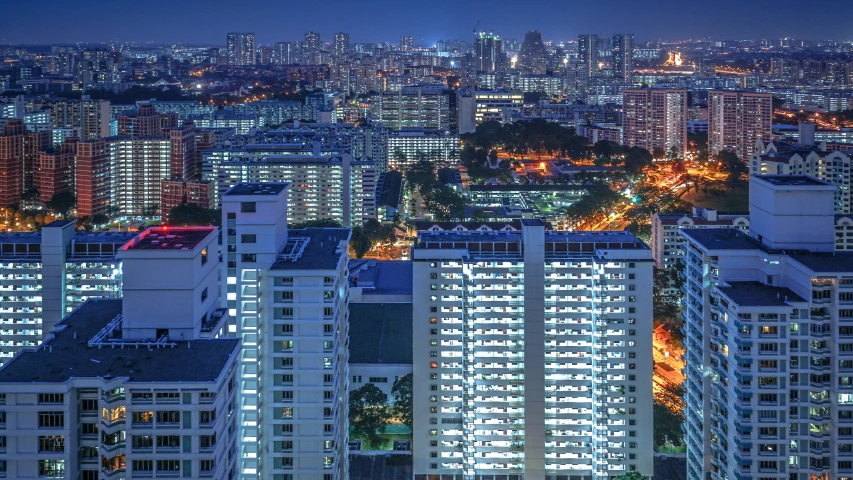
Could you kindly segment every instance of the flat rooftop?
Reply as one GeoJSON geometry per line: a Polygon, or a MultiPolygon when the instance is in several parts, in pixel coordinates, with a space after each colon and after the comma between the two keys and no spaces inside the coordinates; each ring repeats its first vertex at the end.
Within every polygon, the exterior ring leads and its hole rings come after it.
{"type": "Polygon", "coordinates": [[[65,382],[73,378],[107,378],[126,377],[131,382],[207,382],[216,380],[232,355],[237,355],[239,339],[204,339],[175,342],[177,346],[151,349],[130,347],[120,348],[90,347],[86,344],[122,311],[122,299],[91,299],[71,313],[58,325],[53,338],[34,351],[24,351],[0,368],[0,383],[52,383],[65,382]]]}
{"type": "Polygon", "coordinates": [[[413,280],[412,273],[414,264],[410,261],[390,261],[370,259],[349,259],[350,286],[363,287],[362,295],[404,295],[411,296],[413,292],[413,280]]]}
{"type": "Polygon", "coordinates": [[[758,307],[784,307],[789,306],[789,302],[805,302],[805,300],[788,288],[768,285],[753,281],[743,281],[741,282],[729,282],[729,287],[718,287],[719,291],[740,306],[749,307],[753,306],[758,307]]]}
{"type": "Polygon", "coordinates": [[[351,303],[349,306],[350,364],[412,364],[413,326],[413,310],[412,303],[351,303]]]}
{"type": "Polygon", "coordinates": [[[347,251],[337,252],[338,245],[348,240],[351,231],[346,228],[306,228],[302,229],[288,230],[288,245],[283,253],[288,258],[280,258],[271,266],[271,270],[300,270],[304,269],[333,270],[338,266],[341,256],[349,256],[347,251]]]}
{"type": "Polygon", "coordinates": [[[267,195],[274,196],[279,194],[289,187],[290,183],[274,183],[240,183],[232,187],[222,195],[267,195]]]}
{"type": "Polygon", "coordinates": [[[764,181],[773,185],[782,186],[825,186],[834,187],[829,183],[811,176],[805,175],[759,175],[751,177],[757,180],[764,181]]]}
{"type": "Polygon", "coordinates": [[[692,228],[680,229],[681,235],[689,238],[708,250],[738,250],[763,249],[763,246],[756,240],[741,230],[736,228],[718,228],[712,229],[692,228]]]}
{"type": "Polygon", "coordinates": [[[792,253],[788,255],[791,259],[800,263],[815,272],[832,273],[853,273],[853,252],[826,252],[824,253],[792,253]]]}
{"type": "Polygon", "coordinates": [[[210,233],[215,231],[217,227],[151,227],[143,232],[123,246],[120,250],[192,250],[202,242],[210,233]]]}

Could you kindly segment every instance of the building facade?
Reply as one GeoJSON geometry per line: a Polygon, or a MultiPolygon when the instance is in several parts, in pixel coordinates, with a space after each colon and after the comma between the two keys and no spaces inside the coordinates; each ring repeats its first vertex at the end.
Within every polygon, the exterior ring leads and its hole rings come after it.
{"type": "Polygon", "coordinates": [[[643,148],[651,152],[656,149],[668,152],[675,148],[681,158],[685,158],[687,146],[687,121],[688,117],[687,100],[687,89],[624,89],[623,94],[623,116],[622,145],[643,148]]]}
{"type": "Polygon", "coordinates": [[[414,425],[413,455],[415,479],[435,478],[439,475],[462,475],[472,479],[501,478],[541,480],[577,476],[588,478],[619,475],[633,469],[647,476],[652,474],[652,414],[651,308],[652,260],[649,248],[625,232],[547,232],[542,220],[522,220],[521,231],[456,228],[452,231],[420,231],[413,251],[414,425]]]}
{"type": "Polygon", "coordinates": [[[752,154],[757,142],[769,142],[772,138],[772,94],[721,90],[713,90],[708,92],[708,109],[709,113],[708,136],[708,143],[709,153],[716,154],[724,150],[732,151],[742,160],[746,162],[752,154]]]}
{"type": "Polygon", "coordinates": [[[347,254],[349,230],[321,228],[288,231],[287,184],[277,183],[238,184],[222,196],[225,260],[221,283],[223,304],[235,320],[231,327],[242,341],[239,382],[240,425],[238,445],[242,465],[240,479],[268,478],[275,480],[344,480],[348,477],[347,460],[348,418],[347,401],[348,389],[347,254]]]}

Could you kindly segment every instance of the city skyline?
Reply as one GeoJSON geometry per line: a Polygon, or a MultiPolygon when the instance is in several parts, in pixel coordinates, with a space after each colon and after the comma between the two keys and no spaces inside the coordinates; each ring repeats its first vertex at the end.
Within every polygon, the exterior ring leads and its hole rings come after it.
{"type": "Polygon", "coordinates": [[[576,40],[579,33],[633,32],[639,41],[689,39],[693,38],[764,39],[791,37],[814,40],[830,39],[840,41],[853,40],[853,27],[843,20],[853,11],[851,3],[833,0],[823,1],[821,8],[839,13],[824,19],[819,32],[806,22],[794,23],[785,21],[798,4],[792,0],[775,1],[771,10],[766,0],[746,3],[723,0],[710,9],[695,1],[662,0],[653,11],[640,3],[621,2],[615,14],[612,5],[587,4],[573,5],[570,9],[555,0],[538,0],[528,5],[524,12],[542,12],[525,18],[510,12],[518,7],[511,1],[497,0],[487,10],[472,4],[458,5],[442,0],[423,18],[421,8],[377,0],[362,8],[372,21],[354,21],[352,8],[348,3],[333,0],[320,18],[311,14],[312,4],[277,5],[270,0],[260,0],[251,8],[234,11],[211,8],[210,3],[193,0],[177,3],[154,0],[141,5],[122,2],[92,1],[84,15],[74,3],[46,0],[43,8],[31,9],[25,4],[7,4],[0,28],[0,44],[100,43],[113,41],[157,44],[179,43],[220,45],[227,31],[255,31],[261,44],[299,39],[305,31],[317,31],[326,42],[338,31],[350,32],[353,42],[399,42],[400,35],[413,36],[415,46],[433,45],[439,39],[468,39],[474,29],[499,31],[504,37],[521,39],[527,30],[538,29],[546,41],[576,40]],[[412,22],[414,13],[426,21],[412,22]],[[700,10],[703,22],[698,25],[696,15],[700,10]],[[386,26],[377,32],[376,24],[386,26]],[[729,15],[736,8],[739,15],[729,15]],[[453,15],[440,16],[447,11],[453,15]],[[77,21],[67,22],[73,16],[77,21]]]}

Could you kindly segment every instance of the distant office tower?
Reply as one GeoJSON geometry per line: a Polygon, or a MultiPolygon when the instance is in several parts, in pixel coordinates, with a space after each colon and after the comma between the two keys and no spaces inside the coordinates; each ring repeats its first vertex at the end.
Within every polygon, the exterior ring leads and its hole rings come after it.
{"type": "Polygon", "coordinates": [[[252,65],[256,64],[256,45],[254,33],[232,33],[227,33],[227,52],[229,65],[241,66],[252,65]]]}
{"type": "Polygon", "coordinates": [[[540,75],[546,74],[548,59],[548,55],[544,45],[539,31],[534,30],[526,33],[518,55],[518,70],[525,74],[540,75]]]}
{"type": "Polygon", "coordinates": [[[110,136],[110,124],[111,118],[110,105],[110,101],[106,100],[92,100],[88,96],[84,96],[79,105],[79,124],[81,136],[81,140],[91,140],[110,136]]]}
{"type": "Polygon", "coordinates": [[[88,298],[99,297],[117,297],[121,291],[121,264],[115,258],[115,252],[134,235],[126,233],[90,233],[82,231],[76,233],[74,221],[55,221],[34,233],[0,233],[0,272],[5,280],[3,321],[6,336],[0,344],[0,362],[6,361],[23,349],[37,347],[63,317],[88,298]]]}
{"type": "Polygon", "coordinates": [[[39,152],[33,173],[34,187],[38,190],[40,203],[44,204],[50,201],[54,195],[65,192],[73,194],[75,190],[75,159],[78,140],[74,138],[68,138],[59,149],[52,149],[39,152]]]}
{"type": "Polygon", "coordinates": [[[102,139],[83,141],[77,143],[76,167],[75,172],[76,181],[77,211],[79,217],[91,217],[97,214],[106,214],[110,203],[112,180],[110,168],[110,156],[107,149],[107,143],[102,139]]]}
{"type": "Polygon", "coordinates": [[[239,380],[238,458],[242,460],[241,479],[284,478],[295,480],[345,480],[348,476],[348,372],[347,271],[349,230],[329,228],[288,229],[287,184],[277,183],[238,184],[222,196],[223,242],[227,248],[222,273],[221,298],[236,321],[236,333],[242,341],[239,380]]]}
{"type": "Polygon", "coordinates": [[[339,59],[345,56],[349,49],[349,45],[350,37],[349,33],[340,32],[334,34],[334,53],[339,59]]]}
{"type": "Polygon", "coordinates": [[[217,306],[217,228],[187,228],[155,228],[147,230],[119,250],[128,276],[121,299],[92,300],[70,314],[47,338],[43,348],[22,352],[0,370],[0,389],[3,393],[3,422],[7,427],[7,448],[0,452],[0,459],[9,478],[95,478],[187,475],[193,478],[235,478],[239,456],[235,454],[237,421],[237,362],[241,352],[238,339],[215,338],[227,332],[228,314],[217,306]]]}
{"type": "Polygon", "coordinates": [[[403,87],[398,91],[385,91],[371,96],[370,109],[372,120],[393,129],[398,129],[406,127],[420,127],[430,129],[449,129],[451,120],[449,94],[445,85],[412,85],[403,87]]]}
{"type": "Polygon", "coordinates": [[[714,61],[710,58],[701,58],[697,60],[695,74],[701,76],[711,77],[716,74],[714,61]]]}
{"type": "Polygon", "coordinates": [[[420,231],[413,252],[413,303],[414,339],[413,366],[415,379],[413,442],[415,480],[451,475],[480,480],[499,478],[537,479],[613,477],[634,469],[646,477],[652,474],[653,453],[652,438],[652,258],[647,246],[627,232],[580,232],[548,231],[541,220],[521,220],[520,229],[489,231],[478,224],[470,230],[420,231]]]}
{"type": "Polygon", "coordinates": [[[272,48],[268,46],[257,46],[257,62],[262,65],[268,65],[272,64],[272,48]]]}
{"type": "Polygon", "coordinates": [[[413,51],[413,37],[409,36],[400,36],[400,43],[399,47],[401,51],[413,51]]]}
{"type": "Polygon", "coordinates": [[[293,63],[295,53],[291,42],[278,42],[274,44],[272,55],[272,60],[275,65],[287,65],[293,63]]]}
{"type": "Polygon", "coordinates": [[[709,153],[716,154],[724,150],[735,152],[742,161],[748,162],[756,146],[756,142],[769,142],[772,138],[772,95],[768,93],[757,93],[722,90],[713,90],[708,93],[709,126],[708,133],[708,145],[709,153]]]}
{"type": "Polygon", "coordinates": [[[5,206],[19,205],[21,198],[23,185],[24,159],[24,147],[26,132],[26,128],[21,120],[11,120],[5,125],[3,133],[0,137],[0,205],[5,206]]]}
{"type": "Polygon", "coordinates": [[[633,84],[633,66],[634,38],[634,34],[617,34],[612,37],[611,47],[613,70],[615,78],[624,83],[633,84]]]}
{"type": "Polygon", "coordinates": [[[494,73],[500,71],[503,67],[504,60],[501,45],[501,40],[497,33],[491,32],[481,32],[475,35],[475,49],[476,73],[494,73]]]}
{"type": "Polygon", "coordinates": [[[684,425],[687,450],[687,479],[788,479],[843,478],[853,476],[850,452],[853,448],[850,419],[853,415],[853,357],[853,253],[834,251],[833,186],[806,175],[750,177],[750,235],[731,229],[686,229],[679,231],[685,240],[684,301],[686,420],[684,425]]]}
{"type": "Polygon", "coordinates": [[[582,64],[585,65],[586,69],[587,78],[592,78],[598,72],[599,56],[599,36],[596,34],[583,34],[578,36],[578,56],[582,64]]]}
{"type": "Polygon", "coordinates": [[[641,147],[651,152],[656,148],[668,153],[674,146],[682,159],[686,155],[687,141],[687,91],[683,89],[624,89],[623,94],[623,121],[622,144],[632,147],[641,147]]]}

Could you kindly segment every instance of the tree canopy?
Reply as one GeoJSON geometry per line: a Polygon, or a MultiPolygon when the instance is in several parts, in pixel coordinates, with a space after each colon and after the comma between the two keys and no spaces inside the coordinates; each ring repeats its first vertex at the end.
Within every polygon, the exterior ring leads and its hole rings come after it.
{"type": "Polygon", "coordinates": [[[75,207],[76,203],[76,197],[69,191],[63,191],[52,196],[50,200],[46,203],[46,207],[64,218],[68,216],[69,211],[75,207]]]}
{"type": "Polygon", "coordinates": [[[221,224],[221,216],[218,210],[209,209],[193,204],[183,204],[170,209],[166,223],[173,226],[217,226],[221,224]]]}
{"type": "Polygon", "coordinates": [[[413,389],[412,374],[408,374],[401,377],[394,382],[391,393],[394,398],[394,409],[396,415],[402,423],[411,428],[413,424],[413,389]]]}
{"type": "Polygon", "coordinates": [[[368,383],[360,388],[350,392],[349,403],[349,416],[351,425],[353,429],[353,437],[364,439],[370,446],[377,448],[382,444],[382,436],[391,417],[388,407],[388,396],[372,383],[368,383]]]}

